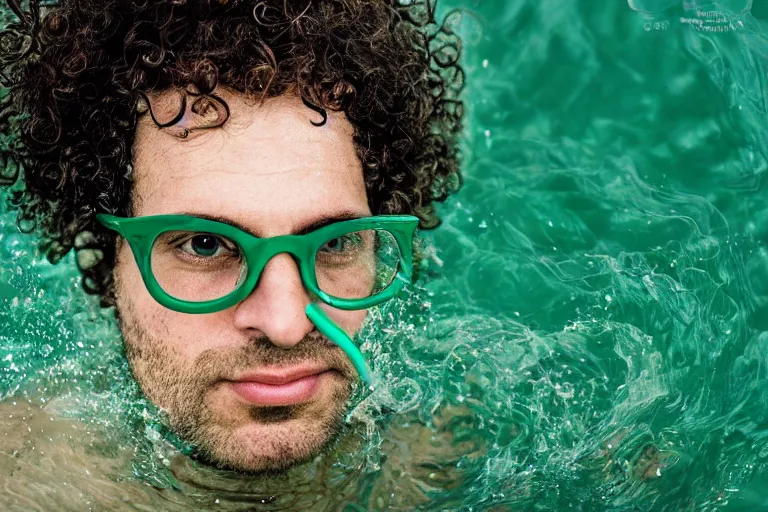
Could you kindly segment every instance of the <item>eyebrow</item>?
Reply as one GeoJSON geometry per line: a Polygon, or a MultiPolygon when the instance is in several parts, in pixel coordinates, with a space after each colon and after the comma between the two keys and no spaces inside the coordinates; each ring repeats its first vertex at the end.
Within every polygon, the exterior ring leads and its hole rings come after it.
{"type": "MultiPolygon", "coordinates": [[[[337,212],[300,225],[297,229],[293,230],[290,234],[295,235],[303,235],[328,225],[336,222],[361,218],[369,216],[368,214],[363,214],[350,210],[337,212]]],[[[183,212],[179,215],[186,215],[226,224],[257,237],[263,238],[251,229],[238,222],[226,217],[199,213],[183,212]]]]}

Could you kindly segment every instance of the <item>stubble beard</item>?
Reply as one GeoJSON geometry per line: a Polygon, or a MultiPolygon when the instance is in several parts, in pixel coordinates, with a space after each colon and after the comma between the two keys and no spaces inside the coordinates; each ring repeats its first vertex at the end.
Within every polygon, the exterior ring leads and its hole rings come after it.
{"type": "Polygon", "coordinates": [[[341,350],[315,332],[290,350],[279,349],[262,337],[236,348],[206,350],[190,363],[170,346],[150,334],[141,323],[131,305],[118,300],[118,322],[124,341],[125,354],[134,377],[145,396],[164,411],[169,426],[182,439],[195,447],[194,457],[216,467],[248,473],[278,473],[313,459],[330,445],[342,427],[355,376],[354,369],[341,350]],[[223,376],[267,365],[290,365],[309,361],[321,361],[340,372],[342,379],[336,379],[329,405],[319,413],[310,404],[270,407],[252,405],[246,408],[246,422],[218,416],[212,411],[211,394],[219,386],[226,385],[221,380],[223,376]],[[244,433],[250,425],[255,432],[244,433]]]}

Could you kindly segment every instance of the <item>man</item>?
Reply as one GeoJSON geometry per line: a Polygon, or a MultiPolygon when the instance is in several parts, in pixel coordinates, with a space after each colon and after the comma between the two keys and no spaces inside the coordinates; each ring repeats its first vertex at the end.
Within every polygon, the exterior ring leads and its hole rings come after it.
{"type": "Polygon", "coordinates": [[[337,433],[354,386],[366,370],[344,339],[362,327],[368,305],[387,298],[409,273],[409,215],[425,229],[439,224],[432,206],[459,187],[457,144],[462,118],[458,48],[446,30],[435,30],[433,5],[392,1],[70,0],[46,9],[32,0],[29,13],[8,0],[18,19],[5,34],[3,82],[11,90],[1,101],[4,132],[18,130],[20,136],[3,150],[10,184],[23,185],[14,199],[21,225],[34,220],[43,251],[53,263],[75,248],[85,290],[98,295],[104,306],[114,306],[132,373],[146,396],[166,412],[171,427],[196,449],[196,457],[214,466],[246,472],[281,471],[316,457],[337,433]]]}

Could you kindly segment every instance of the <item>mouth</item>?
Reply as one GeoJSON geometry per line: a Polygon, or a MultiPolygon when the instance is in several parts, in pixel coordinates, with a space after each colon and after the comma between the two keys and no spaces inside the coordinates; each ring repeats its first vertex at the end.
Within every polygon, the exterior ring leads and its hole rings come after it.
{"type": "Polygon", "coordinates": [[[334,377],[335,370],[325,367],[294,366],[285,368],[265,368],[255,372],[240,376],[235,380],[229,381],[228,384],[237,396],[249,404],[263,406],[285,406],[301,404],[313,400],[319,392],[323,380],[334,377]]]}

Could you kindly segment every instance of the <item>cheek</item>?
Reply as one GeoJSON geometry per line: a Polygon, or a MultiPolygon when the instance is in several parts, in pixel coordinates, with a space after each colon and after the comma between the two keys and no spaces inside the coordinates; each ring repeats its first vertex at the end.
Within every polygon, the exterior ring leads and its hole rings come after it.
{"type": "Polygon", "coordinates": [[[365,320],[367,314],[367,310],[359,310],[347,311],[333,308],[321,302],[320,306],[323,311],[338,325],[352,337],[361,327],[365,320]]]}
{"type": "Polygon", "coordinates": [[[211,329],[211,317],[217,315],[191,315],[175,312],[157,303],[147,290],[129,247],[125,243],[120,251],[114,270],[115,274],[117,296],[117,306],[123,313],[129,311],[133,321],[147,337],[150,342],[172,349],[174,353],[193,358],[201,352],[209,348],[204,342],[216,339],[208,334],[211,329]]]}

